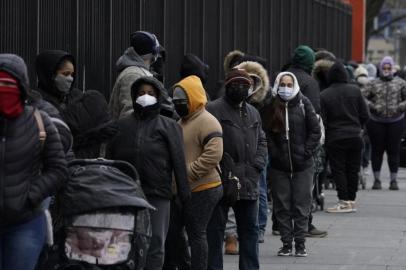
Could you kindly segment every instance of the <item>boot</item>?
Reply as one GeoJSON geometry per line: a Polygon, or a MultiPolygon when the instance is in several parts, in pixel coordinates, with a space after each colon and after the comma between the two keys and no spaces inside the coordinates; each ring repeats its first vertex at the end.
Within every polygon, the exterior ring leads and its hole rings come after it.
{"type": "Polygon", "coordinates": [[[236,236],[227,236],[225,242],[225,254],[228,255],[237,255],[239,254],[238,249],[238,241],[236,236]]]}
{"type": "Polygon", "coordinates": [[[399,190],[399,188],[397,183],[398,182],[394,180],[390,182],[390,186],[389,189],[392,190],[399,190]]]}
{"type": "Polygon", "coordinates": [[[375,180],[373,185],[372,188],[374,190],[381,190],[382,188],[381,181],[379,180],[375,180]]]}

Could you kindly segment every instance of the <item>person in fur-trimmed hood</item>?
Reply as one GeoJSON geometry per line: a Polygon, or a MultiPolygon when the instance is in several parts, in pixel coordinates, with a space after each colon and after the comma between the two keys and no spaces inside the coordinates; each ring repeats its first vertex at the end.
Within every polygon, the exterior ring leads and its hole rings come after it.
{"type": "Polygon", "coordinates": [[[315,61],[314,66],[312,72],[312,77],[316,79],[318,82],[320,91],[322,91],[328,87],[329,86],[327,77],[328,73],[328,72],[333,65],[336,60],[336,59],[335,55],[328,51],[322,50],[315,53],[315,61]]]}

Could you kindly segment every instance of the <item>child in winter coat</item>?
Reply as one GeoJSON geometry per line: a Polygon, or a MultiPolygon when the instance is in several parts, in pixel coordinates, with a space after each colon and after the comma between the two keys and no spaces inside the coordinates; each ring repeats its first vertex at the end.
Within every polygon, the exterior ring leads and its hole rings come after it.
{"type": "Polygon", "coordinates": [[[278,251],[278,256],[292,256],[292,242],[295,241],[295,255],[301,257],[307,256],[305,245],[305,234],[308,230],[308,220],[310,212],[312,197],[314,163],[313,162],[313,153],[319,144],[321,133],[318,118],[312,105],[306,97],[301,94],[298,82],[293,73],[283,72],[277,76],[273,90],[274,100],[267,110],[271,117],[265,125],[265,129],[268,136],[268,146],[272,157],[271,170],[273,204],[275,214],[280,230],[283,247],[278,251]]]}

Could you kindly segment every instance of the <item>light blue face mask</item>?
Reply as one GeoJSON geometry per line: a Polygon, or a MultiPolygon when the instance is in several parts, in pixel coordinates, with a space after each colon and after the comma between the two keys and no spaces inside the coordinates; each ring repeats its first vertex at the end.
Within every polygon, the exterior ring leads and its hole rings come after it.
{"type": "Polygon", "coordinates": [[[294,89],[289,87],[279,87],[278,90],[278,94],[282,100],[288,101],[293,98],[294,93],[294,89]]]}

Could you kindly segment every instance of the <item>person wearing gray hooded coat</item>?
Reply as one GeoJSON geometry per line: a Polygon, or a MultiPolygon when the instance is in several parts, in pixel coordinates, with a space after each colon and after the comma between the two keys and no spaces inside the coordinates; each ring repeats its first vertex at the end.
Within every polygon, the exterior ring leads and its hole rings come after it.
{"type": "MultiPolygon", "coordinates": [[[[137,31],[131,35],[131,45],[118,60],[116,64],[117,68],[120,73],[115,82],[110,99],[109,105],[109,109],[112,115],[113,119],[118,119],[131,113],[133,109],[131,95],[131,85],[138,79],[145,76],[154,77],[150,70],[150,67],[156,60],[160,51],[160,45],[158,40],[154,34],[144,31],[137,31]]],[[[161,114],[172,118],[174,111],[174,107],[166,91],[162,92],[161,114]]]]}

